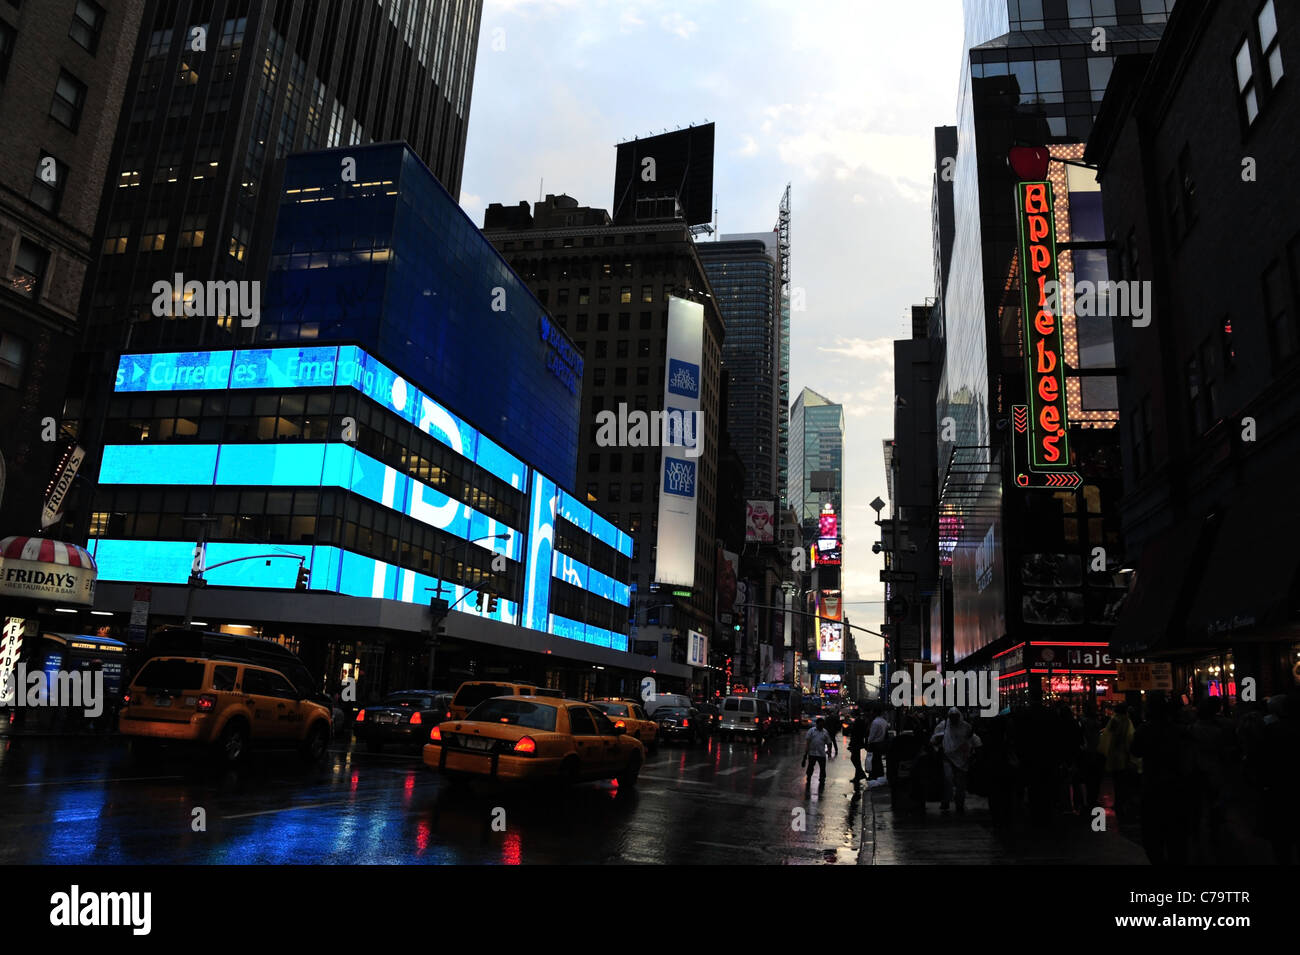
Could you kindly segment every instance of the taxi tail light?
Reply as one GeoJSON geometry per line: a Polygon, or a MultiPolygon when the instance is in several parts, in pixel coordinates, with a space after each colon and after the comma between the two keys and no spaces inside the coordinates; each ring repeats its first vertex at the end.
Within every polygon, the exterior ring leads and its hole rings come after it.
{"type": "Polygon", "coordinates": [[[626,724],[625,721],[620,719],[615,722],[615,727],[620,728],[626,728],[626,724]]]}
{"type": "Polygon", "coordinates": [[[432,727],[429,738],[431,742],[440,742],[442,737],[441,736],[440,727],[436,725],[432,727]]]}
{"type": "Polygon", "coordinates": [[[214,710],[217,699],[215,695],[209,694],[202,694],[197,699],[196,710],[201,713],[210,712],[214,710]]]}
{"type": "Polygon", "coordinates": [[[689,718],[684,718],[682,722],[682,727],[685,728],[689,727],[690,723],[689,718]]]}
{"type": "Polygon", "coordinates": [[[409,719],[409,723],[412,725],[421,725],[423,721],[421,713],[417,711],[413,713],[409,719]]]}
{"type": "Polygon", "coordinates": [[[362,709],[357,712],[355,719],[356,722],[363,722],[365,717],[365,709],[362,709]]]}
{"type": "Polygon", "coordinates": [[[123,695],[123,704],[125,705],[129,704],[131,700],[131,696],[129,692],[123,695]]]}
{"type": "Polygon", "coordinates": [[[536,753],[536,742],[531,736],[525,736],[516,741],[513,747],[513,751],[517,753],[532,754],[536,753]]]}

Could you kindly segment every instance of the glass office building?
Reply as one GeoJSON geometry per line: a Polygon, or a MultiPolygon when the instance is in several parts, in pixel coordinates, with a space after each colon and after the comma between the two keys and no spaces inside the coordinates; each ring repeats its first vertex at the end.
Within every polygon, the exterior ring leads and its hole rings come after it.
{"type": "Polygon", "coordinates": [[[952,545],[952,659],[980,661],[1005,638],[1042,629],[1105,641],[1112,618],[1117,580],[1109,568],[1122,556],[1116,505],[1120,491],[1115,430],[1118,414],[1111,317],[1076,317],[1068,273],[1077,281],[1107,278],[1099,187],[1094,173],[1079,162],[1116,55],[1154,50],[1173,0],[966,0],[966,43],[958,100],[952,251],[943,303],[945,350],[935,412],[939,446],[940,525],[962,530],[952,545]],[[1026,400],[1014,177],[1005,159],[1013,146],[1047,146],[1050,152],[1059,272],[1067,287],[1062,315],[1067,373],[1065,385],[1073,464],[1084,478],[1081,487],[1065,491],[1018,488],[1011,484],[1011,407],[1026,400]],[[1084,557],[1100,546],[1107,549],[1108,572],[1089,575],[1084,557]]]}
{"type": "Polygon", "coordinates": [[[823,504],[831,503],[837,517],[839,538],[843,538],[842,476],[845,433],[844,406],[833,402],[809,388],[804,388],[790,410],[790,506],[798,516],[803,533],[803,544],[808,547],[818,538],[820,529],[819,521],[823,504]],[[812,490],[812,478],[815,471],[834,472],[834,490],[812,490]]]}

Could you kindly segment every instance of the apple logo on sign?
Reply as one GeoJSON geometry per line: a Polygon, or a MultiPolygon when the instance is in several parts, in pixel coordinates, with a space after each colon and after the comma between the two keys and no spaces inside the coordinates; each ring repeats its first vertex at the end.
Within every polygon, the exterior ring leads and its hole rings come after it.
{"type": "Polygon", "coordinates": [[[1009,165],[1021,181],[1041,181],[1046,179],[1050,157],[1047,147],[1043,146],[1030,147],[1026,146],[1015,146],[1010,149],[1008,156],[1009,165]]]}

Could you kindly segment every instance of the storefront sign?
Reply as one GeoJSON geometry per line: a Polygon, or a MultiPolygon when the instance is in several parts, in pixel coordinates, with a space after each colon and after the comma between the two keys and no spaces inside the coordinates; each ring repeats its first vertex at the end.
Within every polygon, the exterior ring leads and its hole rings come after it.
{"type": "Polygon", "coordinates": [[[1017,186],[1020,234],[1020,253],[1024,336],[1023,340],[1028,382],[1028,403],[1029,467],[1035,470],[1068,469],[1069,460],[1063,337],[1061,323],[1057,268],[1052,188],[1049,181],[1020,182],[1017,186]]]}
{"type": "Polygon", "coordinates": [[[71,485],[76,476],[85,456],[85,452],[78,446],[74,445],[65,455],[61,462],[59,470],[48,492],[42,513],[41,522],[42,529],[47,528],[61,518],[64,500],[71,485]]]}
{"type": "Polygon", "coordinates": [[[18,559],[0,558],[0,595],[33,599],[47,599],[72,604],[93,605],[96,571],[90,568],[18,559]]]}
{"type": "Polygon", "coordinates": [[[1173,691],[1172,666],[1168,663],[1122,663],[1117,665],[1118,675],[1116,681],[1116,690],[1120,692],[1147,690],[1173,691]]]}
{"type": "Polygon", "coordinates": [[[12,677],[21,651],[26,620],[18,617],[5,617],[3,624],[3,635],[0,639],[0,704],[9,705],[13,699],[12,686],[12,677]]]}

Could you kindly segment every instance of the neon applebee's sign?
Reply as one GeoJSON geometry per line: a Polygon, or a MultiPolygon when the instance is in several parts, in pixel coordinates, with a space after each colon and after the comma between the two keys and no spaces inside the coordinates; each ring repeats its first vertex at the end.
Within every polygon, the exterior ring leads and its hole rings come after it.
{"type": "Polygon", "coordinates": [[[1029,432],[1029,458],[1031,467],[1038,470],[1069,467],[1068,426],[1066,414],[1063,337],[1059,312],[1059,295],[1048,295],[1047,288],[1058,288],[1052,187],[1048,181],[1030,181],[1017,184],[1020,234],[1020,255],[1024,304],[1024,343],[1028,376],[1029,432]]]}

